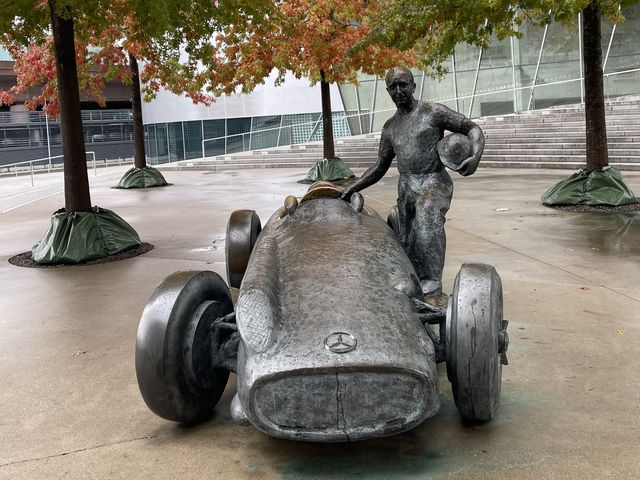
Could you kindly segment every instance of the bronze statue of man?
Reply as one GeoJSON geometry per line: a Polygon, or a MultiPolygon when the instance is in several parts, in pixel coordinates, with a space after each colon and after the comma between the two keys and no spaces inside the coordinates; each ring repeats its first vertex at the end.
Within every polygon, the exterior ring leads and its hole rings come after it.
{"type": "Polygon", "coordinates": [[[388,92],[397,107],[397,112],[385,124],[382,130],[377,163],[366,171],[360,179],[343,193],[343,198],[349,199],[353,193],[371,186],[383,177],[395,156],[399,173],[398,190],[399,235],[400,241],[416,269],[425,298],[440,297],[442,285],[441,281],[445,255],[446,239],[444,228],[445,216],[449,208],[453,192],[453,183],[437,153],[437,144],[443,138],[445,130],[466,135],[472,143],[472,154],[460,164],[457,171],[464,176],[472,175],[476,170],[484,148],[484,136],[479,126],[463,115],[437,103],[416,100],[414,94],[416,86],[411,71],[401,67],[394,67],[388,71],[385,80],[388,92]]]}

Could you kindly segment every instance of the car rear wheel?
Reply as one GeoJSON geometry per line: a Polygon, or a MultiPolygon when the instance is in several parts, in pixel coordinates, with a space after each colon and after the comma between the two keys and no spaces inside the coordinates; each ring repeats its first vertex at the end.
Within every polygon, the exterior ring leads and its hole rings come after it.
{"type": "Polygon", "coordinates": [[[506,323],[503,319],[502,286],[500,277],[492,266],[481,264],[463,264],[455,280],[453,292],[449,301],[446,323],[446,353],[447,373],[452,386],[454,401],[463,418],[473,421],[487,421],[493,418],[499,405],[501,390],[502,365],[506,363],[506,351],[508,347],[508,337],[506,333],[506,323]]]}
{"type": "Polygon", "coordinates": [[[210,417],[226,386],[229,372],[214,367],[211,336],[211,326],[216,319],[233,311],[230,292],[223,279],[217,273],[206,271],[175,272],[166,278],[154,291],[144,310],[138,327],[135,358],[136,374],[140,391],[147,406],[160,417],[170,420],[190,424],[202,421],[210,417]]]}
{"type": "Polygon", "coordinates": [[[259,218],[255,211],[251,210],[237,210],[232,213],[227,226],[225,248],[227,275],[227,279],[230,286],[235,288],[239,288],[246,270],[251,253],[261,231],[261,223],[259,218]]]}

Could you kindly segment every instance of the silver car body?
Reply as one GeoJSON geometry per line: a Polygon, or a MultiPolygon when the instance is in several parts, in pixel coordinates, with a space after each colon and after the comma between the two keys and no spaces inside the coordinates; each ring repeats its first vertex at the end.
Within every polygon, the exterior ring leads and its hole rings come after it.
{"type": "Polygon", "coordinates": [[[283,208],[275,213],[266,224],[253,250],[239,293],[236,317],[242,340],[238,349],[236,413],[267,434],[277,437],[318,442],[352,441],[395,434],[412,429],[437,412],[440,406],[434,345],[414,312],[412,297],[423,298],[414,269],[392,231],[376,213],[365,208],[361,213],[349,203],[335,198],[320,198],[301,202],[289,215],[283,208]]]}

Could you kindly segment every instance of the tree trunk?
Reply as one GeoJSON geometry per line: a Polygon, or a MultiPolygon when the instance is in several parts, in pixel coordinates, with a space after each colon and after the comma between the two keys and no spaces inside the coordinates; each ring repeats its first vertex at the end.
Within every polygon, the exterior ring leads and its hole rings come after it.
{"type": "Polygon", "coordinates": [[[322,119],[323,121],[323,157],[326,159],[335,159],[334,138],[333,134],[331,105],[330,92],[330,84],[325,81],[324,71],[320,70],[321,80],[320,84],[321,88],[322,119]]]}
{"type": "Polygon", "coordinates": [[[132,73],[132,100],[133,122],[134,157],[134,166],[141,169],[146,167],[146,156],[144,140],[144,130],[142,116],[142,107],[141,92],[139,80],[139,72],[137,59],[129,52],[130,69],[132,73]]]}
{"type": "Polygon", "coordinates": [[[87,169],[83,128],[82,123],[74,39],[74,25],[70,12],[64,12],[65,16],[60,16],[61,12],[57,11],[55,0],[50,0],[51,24],[54,38],[57,84],[60,106],[60,124],[62,140],[64,161],[64,176],[65,208],[67,212],[91,211],[91,202],[87,169]]]}
{"type": "Polygon", "coordinates": [[[605,111],[601,40],[601,18],[597,1],[591,0],[590,4],[582,11],[583,25],[583,46],[584,68],[585,102],[586,132],[586,148],[587,172],[601,169],[608,165],[608,154],[605,111]]]}

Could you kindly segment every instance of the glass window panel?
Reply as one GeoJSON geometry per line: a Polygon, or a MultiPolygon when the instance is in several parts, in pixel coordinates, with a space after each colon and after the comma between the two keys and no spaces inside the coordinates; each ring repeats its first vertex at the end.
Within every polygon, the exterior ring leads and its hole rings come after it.
{"type": "Polygon", "coordinates": [[[217,119],[215,120],[205,120],[203,124],[205,141],[205,156],[210,156],[223,155],[225,152],[225,138],[220,138],[225,136],[225,119],[217,119]],[[211,140],[217,138],[219,140],[211,140]]]}
{"type": "MultiPolygon", "coordinates": [[[[456,77],[459,97],[470,96],[473,92],[473,87],[475,79],[476,69],[480,51],[478,47],[462,45],[456,49],[456,77]]],[[[460,104],[461,111],[466,114],[470,104],[470,99],[461,99],[460,104]]]]}
{"type": "Polygon", "coordinates": [[[279,145],[306,143],[309,139],[320,119],[321,113],[316,113],[283,115],[282,123],[283,127],[291,126],[288,128],[283,128],[282,132],[281,132],[279,145]]]}
{"type": "Polygon", "coordinates": [[[157,163],[157,157],[156,134],[156,124],[147,126],[148,130],[148,157],[157,163]]]}
{"type": "Polygon", "coordinates": [[[168,154],[167,124],[162,124],[156,125],[157,150],[157,157],[158,163],[165,163],[169,161],[168,154]]]}
{"type": "MultiPolygon", "coordinates": [[[[622,10],[626,21],[617,25],[607,63],[605,73],[623,72],[640,68],[640,50],[637,39],[640,38],[640,4],[622,10]]],[[[615,75],[609,75],[605,77],[605,92],[608,97],[615,97],[623,95],[636,94],[640,93],[640,72],[631,72],[615,75]]],[[[606,24],[611,23],[603,19],[603,32],[606,24]]],[[[602,47],[605,56],[608,43],[602,47]]]]}
{"type": "MultiPolygon", "coordinates": [[[[360,83],[360,85],[357,89],[357,95],[359,100],[360,114],[357,120],[359,126],[354,129],[354,131],[359,131],[363,133],[370,133],[371,117],[372,117],[371,112],[375,110],[374,99],[374,89],[377,96],[377,85],[384,84],[384,80],[374,81],[376,80],[368,80],[360,83]]],[[[355,125],[356,121],[351,121],[350,123],[355,125]]]]}
{"type": "Polygon", "coordinates": [[[184,151],[184,147],[182,127],[182,122],[174,122],[168,124],[168,136],[169,152],[170,160],[172,161],[185,160],[184,151]]]}
{"type": "Polygon", "coordinates": [[[279,129],[281,120],[281,116],[277,115],[278,116],[270,116],[254,117],[253,120],[250,150],[268,148],[278,145],[278,141],[279,129]]]}
{"type": "Polygon", "coordinates": [[[59,123],[53,124],[50,123],[49,130],[50,145],[61,145],[61,133],[59,123]]]}
{"type": "MultiPolygon", "coordinates": [[[[357,111],[358,105],[356,95],[356,86],[350,83],[340,84],[339,89],[344,107],[351,111],[357,111]]],[[[361,82],[363,81],[358,77],[361,82]]]]}
{"type": "Polygon", "coordinates": [[[513,113],[513,77],[511,63],[511,47],[509,39],[500,41],[494,37],[490,43],[490,47],[483,52],[476,90],[476,94],[471,115],[468,109],[461,112],[473,118],[481,116],[508,114],[513,113]]]}
{"type": "Polygon", "coordinates": [[[636,71],[605,77],[605,83],[604,81],[605,93],[608,97],[617,97],[623,95],[637,95],[640,91],[640,72],[636,71]]]}
{"type": "Polygon", "coordinates": [[[123,139],[126,141],[133,141],[133,122],[126,122],[125,124],[124,122],[122,126],[123,130],[123,139]]]}
{"type": "Polygon", "coordinates": [[[227,141],[226,152],[227,154],[240,152],[249,150],[250,140],[250,134],[246,133],[244,134],[238,134],[231,136],[227,136],[227,141]]]}
{"type": "MultiPolygon", "coordinates": [[[[350,136],[350,132],[349,128],[348,123],[345,117],[344,112],[332,112],[332,121],[333,133],[334,139],[343,137],[350,136]]],[[[323,126],[321,121],[317,127],[314,131],[312,137],[311,135],[310,141],[323,141],[323,126]]]]}
{"type": "Polygon", "coordinates": [[[349,110],[345,112],[346,116],[346,121],[348,122],[349,128],[353,135],[360,135],[363,133],[368,133],[372,114],[360,115],[357,110],[349,110]]]}
{"type": "MultiPolygon", "coordinates": [[[[633,69],[640,68],[640,49],[638,46],[638,40],[640,37],[640,4],[622,10],[625,17],[625,21],[617,25],[610,51],[605,74],[608,73],[633,69]]],[[[605,27],[611,23],[607,20],[603,20],[603,31],[604,33],[605,27]]],[[[606,53],[607,43],[603,44],[603,57],[606,53]]],[[[605,37],[603,33],[603,41],[605,37]]]]}
{"type": "Polygon", "coordinates": [[[46,146],[46,140],[45,133],[44,129],[35,127],[29,127],[30,143],[31,146],[46,146]]]}
{"type": "Polygon", "coordinates": [[[556,105],[580,103],[581,97],[579,39],[577,21],[576,17],[573,28],[556,23],[549,24],[546,41],[543,50],[536,85],[533,94],[532,108],[536,109],[545,108],[556,105]],[[573,79],[576,81],[566,82],[573,79]]]}
{"type": "Polygon", "coordinates": [[[242,133],[249,132],[251,127],[251,118],[231,118],[227,120],[227,135],[241,134],[242,133]]]}
{"type": "Polygon", "coordinates": [[[251,118],[233,118],[231,119],[227,119],[227,138],[226,153],[234,153],[249,150],[249,145],[250,135],[244,133],[250,131],[251,125],[251,118]]]}
{"type": "Polygon", "coordinates": [[[6,128],[5,133],[5,147],[20,147],[29,146],[29,133],[28,129],[22,128],[6,128]]]}
{"type": "Polygon", "coordinates": [[[120,123],[116,123],[114,124],[108,124],[103,126],[103,132],[105,136],[105,141],[116,142],[123,141],[124,139],[123,125],[120,123]]]}
{"type": "Polygon", "coordinates": [[[149,130],[148,125],[144,125],[143,129],[144,131],[144,137],[145,151],[147,159],[147,162],[151,160],[150,156],[149,137],[149,130]]]}
{"type": "MultiPolygon", "coordinates": [[[[455,93],[453,73],[453,63],[450,57],[442,65],[447,69],[448,73],[441,78],[434,78],[426,76],[423,83],[421,78],[416,77],[416,97],[426,101],[433,101],[441,103],[455,98],[455,93]]],[[[453,103],[453,107],[455,110],[455,100],[453,103]]]]}
{"type": "MultiPolygon", "coordinates": [[[[359,99],[360,111],[363,113],[369,112],[373,107],[373,99],[374,89],[376,84],[375,80],[361,81],[360,85],[357,90],[359,99]]],[[[384,81],[376,83],[384,83],[384,81]]]]}
{"type": "Polygon", "coordinates": [[[544,28],[535,27],[529,23],[525,23],[518,28],[523,35],[520,39],[514,38],[514,52],[516,87],[516,99],[518,111],[524,111],[528,107],[531,94],[531,88],[535,74],[536,66],[544,33],[544,28]]]}
{"type": "Polygon", "coordinates": [[[332,117],[332,123],[334,134],[334,138],[339,138],[353,135],[352,134],[349,125],[344,112],[333,112],[332,117]]]}
{"type": "Polygon", "coordinates": [[[202,157],[202,122],[198,120],[199,121],[193,121],[183,122],[185,144],[185,155],[187,159],[198,158],[202,157]]]}
{"type": "Polygon", "coordinates": [[[106,141],[106,136],[102,129],[102,125],[85,125],[83,129],[85,137],[85,143],[101,143],[106,141]]]}

